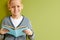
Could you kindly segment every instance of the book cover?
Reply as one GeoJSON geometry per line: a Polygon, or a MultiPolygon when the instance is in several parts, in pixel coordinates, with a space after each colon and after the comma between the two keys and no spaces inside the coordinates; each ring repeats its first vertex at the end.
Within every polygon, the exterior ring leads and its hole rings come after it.
{"type": "Polygon", "coordinates": [[[21,28],[21,26],[17,28],[14,28],[10,26],[4,26],[2,27],[10,31],[7,33],[10,34],[16,37],[24,35],[27,35],[22,31],[28,29],[28,27],[27,27],[22,26],[21,28]]]}

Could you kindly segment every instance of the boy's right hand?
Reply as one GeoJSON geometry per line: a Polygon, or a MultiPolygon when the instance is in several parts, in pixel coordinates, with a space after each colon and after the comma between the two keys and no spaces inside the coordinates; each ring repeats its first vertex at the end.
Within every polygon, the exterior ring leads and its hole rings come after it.
{"type": "Polygon", "coordinates": [[[0,33],[3,34],[7,34],[5,33],[9,32],[9,30],[2,28],[1,27],[0,33]]]}

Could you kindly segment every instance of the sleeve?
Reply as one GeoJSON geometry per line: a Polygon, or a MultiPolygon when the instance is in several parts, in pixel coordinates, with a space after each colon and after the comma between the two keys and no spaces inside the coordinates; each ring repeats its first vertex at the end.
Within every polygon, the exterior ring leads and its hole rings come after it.
{"type": "MultiPolygon", "coordinates": [[[[3,34],[0,34],[0,40],[3,40],[4,36],[3,34]]],[[[5,22],[5,20],[3,20],[1,24],[1,26],[0,31],[5,22]]]]}
{"type": "Polygon", "coordinates": [[[3,40],[4,35],[0,35],[0,40],[3,40]]]}
{"type": "Polygon", "coordinates": [[[5,20],[4,18],[1,25],[1,29],[4,24],[5,26],[5,20]]]}
{"type": "Polygon", "coordinates": [[[30,20],[28,20],[28,28],[34,33],[31,35],[27,35],[29,39],[30,40],[34,40],[35,35],[33,30],[32,27],[30,20]]]}

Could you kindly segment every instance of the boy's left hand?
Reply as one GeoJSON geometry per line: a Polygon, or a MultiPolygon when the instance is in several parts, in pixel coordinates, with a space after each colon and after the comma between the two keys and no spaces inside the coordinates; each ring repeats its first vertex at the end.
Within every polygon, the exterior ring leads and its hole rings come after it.
{"type": "Polygon", "coordinates": [[[32,31],[29,29],[22,31],[28,35],[32,35],[32,31]]]}

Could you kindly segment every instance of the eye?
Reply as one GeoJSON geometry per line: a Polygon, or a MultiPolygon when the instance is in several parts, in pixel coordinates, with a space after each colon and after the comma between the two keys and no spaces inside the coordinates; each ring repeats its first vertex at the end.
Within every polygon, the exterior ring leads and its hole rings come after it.
{"type": "Polygon", "coordinates": [[[10,7],[12,8],[16,7],[14,6],[10,7]]]}
{"type": "Polygon", "coordinates": [[[21,6],[16,6],[19,7],[21,6]]]}

